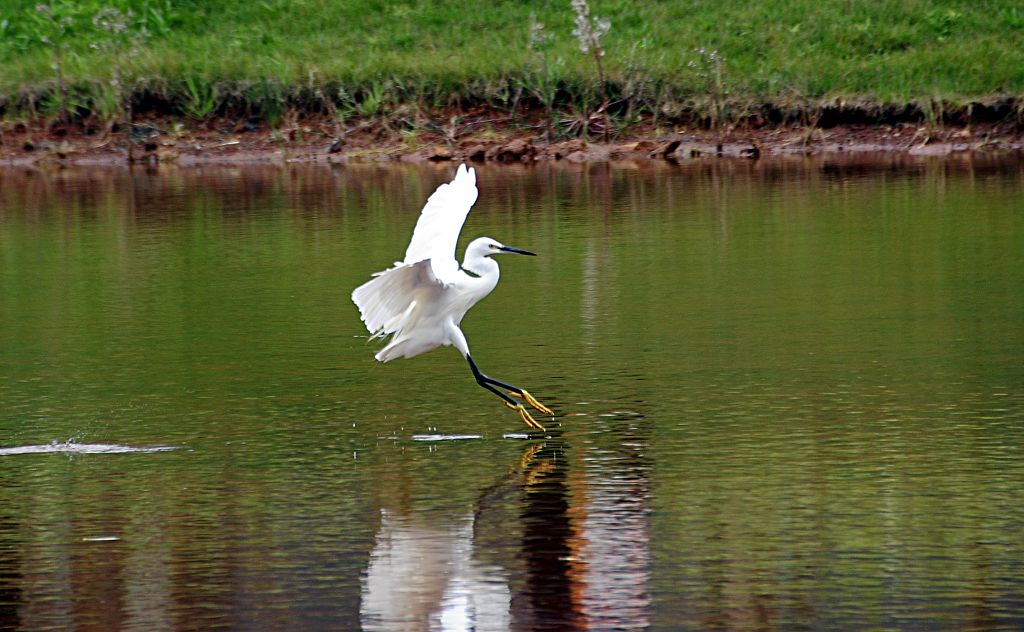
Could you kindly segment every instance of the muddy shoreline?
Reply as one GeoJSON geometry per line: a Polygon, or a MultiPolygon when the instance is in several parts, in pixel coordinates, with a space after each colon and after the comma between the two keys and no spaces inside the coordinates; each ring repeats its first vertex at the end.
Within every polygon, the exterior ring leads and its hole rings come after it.
{"type": "Polygon", "coordinates": [[[184,165],[263,163],[275,162],[308,163],[462,161],[516,163],[553,160],[575,162],[622,160],[657,160],[680,161],[721,158],[750,159],[773,156],[857,154],[869,152],[922,156],[943,156],[959,153],[1007,154],[1024,152],[1024,133],[1013,124],[985,124],[969,126],[933,126],[909,124],[841,125],[827,128],[787,127],[740,127],[718,130],[679,127],[669,130],[639,127],[608,141],[595,137],[545,142],[543,132],[528,126],[492,126],[455,135],[441,132],[410,135],[377,123],[339,131],[330,120],[310,120],[272,129],[265,125],[224,120],[186,126],[180,119],[158,118],[136,121],[129,136],[125,127],[102,129],[98,126],[45,123],[7,125],[0,134],[0,166],[69,165],[179,164],[184,165]]]}

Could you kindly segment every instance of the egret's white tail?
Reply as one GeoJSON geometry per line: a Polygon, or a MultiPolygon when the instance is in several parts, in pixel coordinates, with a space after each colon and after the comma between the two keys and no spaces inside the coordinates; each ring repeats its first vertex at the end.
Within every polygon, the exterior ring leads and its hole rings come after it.
{"type": "Polygon", "coordinates": [[[378,361],[385,362],[398,358],[410,358],[438,347],[442,345],[441,336],[433,335],[423,335],[423,332],[416,329],[420,314],[414,301],[405,315],[396,325],[395,332],[391,341],[374,356],[378,361]]]}
{"type": "Polygon", "coordinates": [[[412,357],[428,349],[424,349],[413,352],[414,342],[403,335],[414,327],[418,315],[416,302],[414,299],[403,313],[395,316],[386,324],[384,328],[375,334],[371,339],[393,334],[392,340],[374,356],[378,361],[385,362],[401,357],[412,357]]]}
{"type": "Polygon", "coordinates": [[[395,267],[375,274],[373,279],[353,290],[352,299],[359,309],[364,322],[373,339],[394,335],[392,341],[375,355],[376,359],[383,362],[400,357],[412,357],[436,347],[440,344],[407,339],[421,316],[422,305],[429,305],[436,301],[444,287],[433,274],[429,261],[422,261],[411,265],[398,263],[395,267]]]}
{"type": "Polygon", "coordinates": [[[423,352],[428,349],[420,350],[416,350],[414,341],[406,339],[400,340],[391,340],[391,342],[375,355],[376,359],[381,362],[387,362],[394,359],[401,358],[410,358],[423,352]]]}

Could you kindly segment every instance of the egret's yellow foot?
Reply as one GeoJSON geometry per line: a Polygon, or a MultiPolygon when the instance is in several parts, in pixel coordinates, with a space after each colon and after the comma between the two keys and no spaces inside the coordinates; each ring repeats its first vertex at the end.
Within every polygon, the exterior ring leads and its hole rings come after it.
{"type": "Polygon", "coordinates": [[[540,412],[549,415],[554,415],[553,411],[542,404],[525,390],[522,390],[518,395],[525,399],[528,404],[540,412]]]}
{"type": "Polygon", "coordinates": [[[545,428],[534,419],[522,404],[514,405],[510,403],[506,402],[505,405],[519,413],[520,416],[527,425],[536,430],[545,431],[545,428]]]}

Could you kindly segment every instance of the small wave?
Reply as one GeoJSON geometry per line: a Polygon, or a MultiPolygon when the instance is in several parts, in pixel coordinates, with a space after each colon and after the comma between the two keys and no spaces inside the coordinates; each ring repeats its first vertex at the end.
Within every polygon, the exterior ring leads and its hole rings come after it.
{"type": "Polygon", "coordinates": [[[114,444],[96,444],[54,441],[48,444],[8,447],[0,447],[0,456],[8,456],[24,454],[60,453],[75,454],[109,454],[132,453],[148,453],[169,451],[179,449],[173,446],[160,446],[138,447],[114,444]]]}
{"type": "Polygon", "coordinates": [[[453,441],[466,440],[481,439],[483,435],[469,434],[455,434],[451,435],[441,434],[418,434],[411,437],[413,441],[427,441],[431,442],[442,441],[453,441]]]}

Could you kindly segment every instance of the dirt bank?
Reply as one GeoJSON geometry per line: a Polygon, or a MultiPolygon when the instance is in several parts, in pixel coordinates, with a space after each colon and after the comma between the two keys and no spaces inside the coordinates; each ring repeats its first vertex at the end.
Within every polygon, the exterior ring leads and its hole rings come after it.
{"type": "Polygon", "coordinates": [[[902,123],[887,125],[839,125],[827,128],[771,127],[741,127],[718,130],[679,127],[666,130],[641,125],[606,141],[599,136],[546,142],[542,127],[523,125],[492,114],[483,124],[446,129],[436,126],[413,133],[389,127],[386,122],[366,123],[339,131],[329,119],[308,119],[275,128],[256,122],[224,119],[192,124],[179,119],[154,117],[137,120],[128,134],[126,126],[111,129],[95,124],[21,123],[0,128],[0,165],[60,164],[95,165],[123,164],[127,162],[192,164],[273,162],[424,161],[466,160],[473,161],[526,162],[542,160],[597,161],[624,159],[688,160],[724,157],[754,159],[771,155],[879,152],[940,156],[958,152],[1024,152],[1024,134],[1016,125],[991,123],[965,127],[919,125],[902,123]]]}

